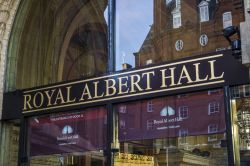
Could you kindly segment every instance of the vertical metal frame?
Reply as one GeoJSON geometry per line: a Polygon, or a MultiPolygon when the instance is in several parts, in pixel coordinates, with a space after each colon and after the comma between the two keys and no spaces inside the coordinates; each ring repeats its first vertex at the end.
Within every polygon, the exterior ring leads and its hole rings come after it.
{"type": "Polygon", "coordinates": [[[233,117],[232,108],[233,110],[231,103],[231,94],[230,87],[228,86],[226,86],[222,89],[224,89],[224,94],[225,112],[225,117],[227,142],[228,160],[228,166],[238,166],[239,164],[239,155],[237,155],[236,149],[238,149],[234,146],[236,146],[236,140],[234,140],[233,123],[233,117]]]}
{"type": "Polygon", "coordinates": [[[108,69],[108,73],[114,72],[115,70],[115,38],[115,14],[116,0],[108,0],[108,69]]]}
{"type": "Polygon", "coordinates": [[[28,132],[27,117],[26,119],[23,115],[20,120],[20,128],[19,143],[18,160],[18,166],[25,166],[29,165],[29,159],[27,151],[28,145],[27,147],[28,139],[28,132]]]}
{"type": "MultiPolygon", "coordinates": [[[[115,61],[116,63],[115,52],[115,16],[116,0],[108,0],[108,70],[107,68],[108,73],[111,73],[115,71],[115,66],[116,68],[115,61]]],[[[106,166],[113,166],[114,164],[114,157],[113,144],[115,140],[114,141],[114,136],[115,122],[114,124],[115,119],[114,117],[115,111],[112,103],[108,103],[106,106],[107,110],[107,150],[106,157],[107,159],[106,166]]]]}

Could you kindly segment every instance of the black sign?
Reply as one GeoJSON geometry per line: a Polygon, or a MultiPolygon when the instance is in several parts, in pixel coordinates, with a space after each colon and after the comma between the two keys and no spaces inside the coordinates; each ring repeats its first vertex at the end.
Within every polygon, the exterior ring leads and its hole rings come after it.
{"type": "Polygon", "coordinates": [[[244,66],[236,60],[231,55],[223,54],[217,54],[213,55],[208,55],[198,56],[156,65],[123,72],[116,73],[108,75],[58,84],[37,88],[25,90],[22,91],[22,107],[18,109],[24,114],[35,112],[48,111],[63,108],[62,109],[80,106],[102,103],[124,101],[149,97],[154,96],[177,94],[206,89],[221,87],[227,85],[231,85],[244,84],[249,82],[248,72],[248,68],[244,66]]]}

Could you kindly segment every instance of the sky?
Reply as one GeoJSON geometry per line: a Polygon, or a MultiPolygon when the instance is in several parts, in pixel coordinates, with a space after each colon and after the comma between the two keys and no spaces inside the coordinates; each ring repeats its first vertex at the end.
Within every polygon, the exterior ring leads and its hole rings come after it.
{"type": "Polygon", "coordinates": [[[153,0],[117,0],[116,3],[116,59],[116,69],[121,71],[122,63],[128,63],[134,67],[134,57],[133,53],[138,52],[149,31],[151,26],[153,22],[153,0]]]}

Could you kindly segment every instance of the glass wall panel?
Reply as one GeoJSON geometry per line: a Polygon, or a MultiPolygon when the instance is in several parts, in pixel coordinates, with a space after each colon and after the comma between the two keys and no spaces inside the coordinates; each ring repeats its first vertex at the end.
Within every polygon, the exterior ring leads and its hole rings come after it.
{"type": "Polygon", "coordinates": [[[28,88],[67,80],[78,79],[84,77],[98,75],[106,73],[107,67],[108,48],[107,43],[107,16],[108,0],[72,0],[68,1],[60,0],[30,0],[21,2],[18,12],[18,18],[14,26],[10,41],[10,56],[8,67],[11,70],[7,73],[10,81],[8,87],[11,88],[28,88]]]}
{"type": "Polygon", "coordinates": [[[235,43],[239,43],[239,28],[240,22],[244,21],[244,9],[243,1],[217,0],[146,0],[116,0],[116,11],[116,69],[119,70],[134,67],[138,67],[155,63],[163,62],[176,59],[180,59],[189,56],[227,50],[233,50],[233,55],[237,56],[237,49],[235,43]],[[122,66],[122,64],[130,64],[126,65],[122,66]]]}
{"type": "Polygon", "coordinates": [[[106,109],[102,107],[98,108],[93,108],[84,110],[80,112],[66,113],[55,114],[47,116],[29,118],[28,124],[29,138],[29,155],[31,158],[31,165],[44,164],[44,160],[51,165],[57,165],[64,164],[65,166],[70,165],[84,165],[88,166],[95,165],[104,165],[105,159],[103,151],[106,150],[107,144],[107,116],[106,109]]]}
{"type": "Polygon", "coordinates": [[[232,104],[232,110],[233,124],[235,131],[233,136],[236,142],[236,152],[239,153],[240,157],[240,165],[245,166],[245,165],[249,165],[250,161],[250,157],[249,159],[250,153],[250,94],[250,85],[243,85],[241,86],[236,86],[231,88],[231,94],[232,100],[231,98],[232,104]]]}
{"type": "Polygon", "coordinates": [[[119,153],[116,153],[114,160],[115,160],[115,165],[119,166],[124,165],[124,166],[141,164],[146,166],[159,165],[159,166],[174,165],[227,165],[227,149],[225,116],[224,95],[221,89],[216,90],[164,97],[119,104],[115,106],[119,121],[118,126],[119,130],[118,135],[120,146],[119,153]]]}

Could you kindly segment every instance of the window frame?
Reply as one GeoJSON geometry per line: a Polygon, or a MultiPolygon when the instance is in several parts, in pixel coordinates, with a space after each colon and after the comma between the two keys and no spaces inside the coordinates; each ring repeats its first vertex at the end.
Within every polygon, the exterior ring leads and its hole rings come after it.
{"type": "Polygon", "coordinates": [[[241,91],[239,86],[234,86],[236,87],[232,87],[232,91],[231,91],[233,99],[234,98],[240,98],[241,91]],[[236,93],[235,94],[235,92],[236,92],[236,93]]]}
{"type": "Polygon", "coordinates": [[[228,12],[224,12],[222,15],[222,19],[223,29],[228,28],[226,27],[232,26],[233,19],[232,16],[232,12],[230,11],[226,11],[228,12]],[[226,18],[230,16],[230,19],[226,18]],[[227,19],[229,20],[226,20],[227,19]]]}
{"type": "Polygon", "coordinates": [[[250,84],[246,85],[243,85],[243,93],[244,97],[250,97],[250,88],[250,84]],[[248,88],[248,91],[245,90],[248,88]],[[249,95],[245,95],[248,93],[249,95]]]}
{"type": "Polygon", "coordinates": [[[209,19],[209,6],[208,8],[209,4],[205,1],[202,1],[199,5],[199,17],[200,15],[199,19],[200,17],[200,22],[205,22],[209,21],[210,17],[209,19]]]}
{"type": "Polygon", "coordinates": [[[172,12],[173,22],[173,29],[177,29],[181,27],[182,26],[181,13],[180,11],[174,11],[176,12],[172,12]]]}
{"type": "Polygon", "coordinates": [[[219,113],[221,108],[220,105],[221,105],[220,102],[216,101],[212,101],[214,102],[209,102],[208,107],[208,115],[211,115],[219,113]],[[211,111],[211,109],[212,107],[213,109],[212,110],[214,111],[211,111]]]}
{"type": "Polygon", "coordinates": [[[189,117],[189,110],[188,106],[179,106],[179,110],[178,108],[179,114],[179,118],[182,119],[188,119],[189,117]],[[187,115],[183,117],[181,115],[187,115]]]}
{"type": "Polygon", "coordinates": [[[151,120],[147,120],[147,130],[153,130],[154,122],[154,121],[150,119],[151,120]]]}
{"type": "Polygon", "coordinates": [[[147,103],[147,112],[154,112],[154,104],[152,100],[149,100],[147,103]]]}
{"type": "Polygon", "coordinates": [[[209,124],[208,127],[208,134],[214,134],[218,132],[218,124],[209,124]],[[217,130],[212,130],[215,129],[217,130]]]}
{"type": "Polygon", "coordinates": [[[178,133],[179,135],[179,143],[182,144],[186,144],[187,143],[187,139],[186,138],[188,135],[188,129],[179,129],[178,133]]]}

